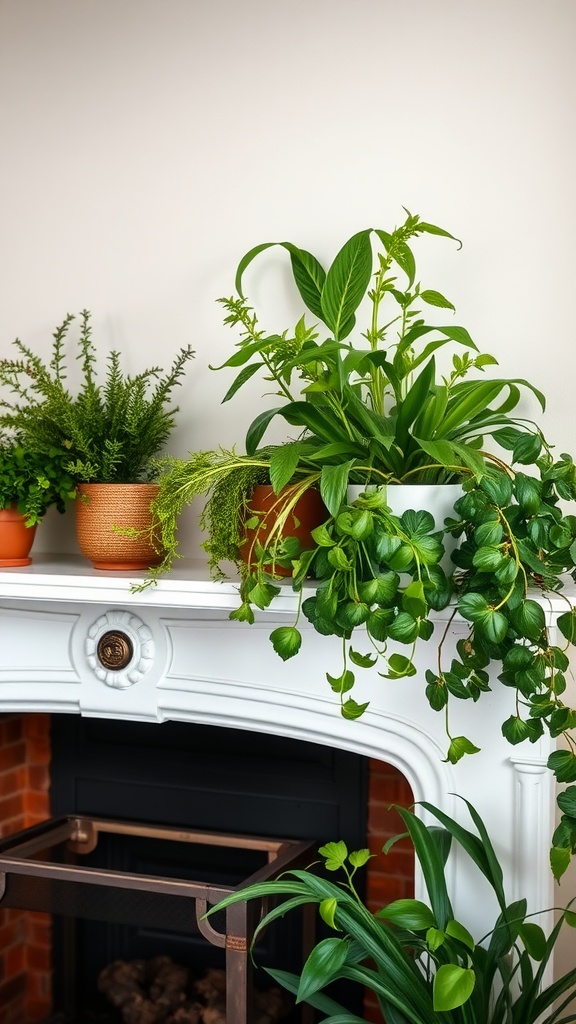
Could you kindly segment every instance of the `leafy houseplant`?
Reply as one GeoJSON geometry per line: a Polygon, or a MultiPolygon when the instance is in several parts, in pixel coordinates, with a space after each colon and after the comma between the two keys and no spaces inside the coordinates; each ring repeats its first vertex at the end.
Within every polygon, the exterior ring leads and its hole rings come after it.
{"type": "Polygon", "coordinates": [[[18,339],[14,342],[20,356],[0,361],[0,383],[16,397],[0,401],[0,424],[17,431],[26,447],[43,455],[55,448],[68,452],[67,470],[78,484],[77,533],[81,550],[97,568],[144,568],[161,560],[154,521],[150,514],[150,503],[157,490],[150,483],[154,472],[153,460],[173,429],[177,407],[169,407],[173,390],[181,381],[187,361],[194,355],[190,347],[180,350],[167,373],[154,366],[133,376],[122,374],[119,351],[110,351],[102,381],[97,376],[97,352],[91,337],[90,312],[82,311],[76,355],[82,376],[78,391],[72,392],[67,385],[68,369],[65,344],[73,316],[69,314],[54,333],[50,360],[46,362],[18,339]],[[112,489],[102,493],[103,485],[111,485],[112,489]]]}
{"type": "MultiPolygon", "coordinates": [[[[295,623],[273,630],[271,640],[282,660],[296,656],[303,642],[298,620],[304,615],[318,633],[342,638],[342,664],[326,676],[346,718],[359,718],[369,705],[352,697],[357,669],[371,668],[389,680],[416,674],[413,655],[416,644],[433,636],[433,613],[449,606],[469,624],[469,635],[457,644],[456,657],[446,660],[444,636],[439,637],[438,670],[426,673],[426,699],[445,716],[448,739],[447,759],[453,763],[478,749],[470,737],[452,735],[448,714],[451,699],[477,701],[491,686],[488,667],[496,667],[499,682],[516,691],[516,713],[501,726],[509,742],[536,741],[545,730],[566,740],[567,749],[552,753],[549,763],[560,783],[576,782],[576,711],[563,703],[569,649],[576,637],[576,616],[568,604],[557,622],[561,642],[554,644],[538,594],[562,588],[562,575],[576,568],[576,516],[562,514],[560,501],[576,499],[576,469],[569,454],[555,458],[538,425],[516,414],[522,392],[532,395],[544,410],[544,395],[522,378],[513,381],[479,376],[495,359],[480,354],[465,328],[428,324],[414,309],[420,303],[442,310],[454,308],[441,293],[416,284],[415,260],[409,241],[423,234],[451,238],[450,233],[410,215],[395,232],[362,231],[345,243],[326,273],[315,256],[286,242],[295,283],[306,306],[330,333],[326,339],[301,318],[293,331],[266,334],[241,291],[249,266],[270,243],[255,247],[241,260],[236,277],[237,296],[223,300],[227,323],[241,329],[237,350],[223,365],[239,370],[223,401],[228,400],[258,372],[276,391],[280,404],[259,414],[246,432],[246,452],[206,451],[163,463],[155,507],[168,557],[156,572],[163,572],[177,553],[176,522],[181,509],[198,494],[208,498],[200,521],[209,534],[205,545],[215,577],[226,560],[235,563],[240,574],[240,605],[230,617],[251,623],[256,610],[268,608],[278,592],[277,568],[290,568],[300,603],[295,623]],[[406,482],[447,482],[460,479],[464,491],[447,523],[435,523],[428,508],[410,508],[400,516],[391,514],[387,489],[371,490],[372,485],[406,482]],[[308,486],[318,486],[327,509],[326,521],[312,533],[315,546],[304,552],[282,528],[290,522],[297,496],[308,486]],[[247,564],[239,556],[245,529],[251,523],[250,494],[253,484],[268,479],[278,495],[278,525],[259,532],[247,564]],[[300,432],[296,438],[275,446],[262,444],[267,425],[278,415],[300,432]],[[441,568],[442,542],[449,534],[459,539],[454,576],[441,568]],[[440,377],[436,357],[455,344],[450,368],[440,377]],[[367,304],[367,328],[351,341],[357,312],[367,304]],[[361,483],[369,489],[352,501],[348,499],[348,483],[361,483]],[[316,582],[315,592],[305,598],[305,580],[310,575],[316,582]]],[[[559,878],[576,848],[576,817],[571,786],[554,840],[553,869],[559,878]]]]}
{"type": "Polygon", "coordinates": [[[66,502],[75,497],[74,482],[66,466],[68,455],[63,449],[51,448],[42,454],[28,449],[17,439],[6,436],[0,439],[0,509],[7,509],[14,506],[25,519],[26,525],[30,527],[39,523],[51,505],[55,505],[60,513],[64,513],[66,502]]]}
{"type": "MultiPolygon", "coordinates": [[[[475,829],[471,831],[431,804],[421,804],[440,822],[440,826],[426,826],[413,812],[398,807],[422,871],[429,903],[413,899],[397,899],[374,914],[364,905],[355,888],[354,875],[372,857],[368,849],[349,853],[343,842],[330,842],[320,849],[326,872],[339,872],[340,880],[333,883],[318,866],[289,871],[277,881],[255,884],[228,897],[209,913],[241,901],[272,896],[286,898],[265,915],[254,937],[280,917],[305,904],[317,905],[321,918],[335,934],[316,943],[299,977],[283,971],[267,969],[275,980],[296,994],[298,1002],[307,1002],[318,1009],[325,1024],[361,1024],[361,1019],[335,1002],[324,990],[336,980],[347,979],[373,991],[388,1024],[565,1024],[576,1019],[576,1013],[565,1012],[576,992],[576,967],[545,988],[544,975],[564,923],[576,928],[576,915],[567,908],[548,937],[528,912],[525,898],[509,904],[505,894],[502,869],[483,822],[472,805],[467,804],[475,829]],[[446,863],[452,841],[465,853],[488,883],[500,910],[492,930],[476,941],[462,922],[455,919],[446,880],[446,863]]],[[[402,836],[397,836],[384,846],[384,854],[402,836]]]]}

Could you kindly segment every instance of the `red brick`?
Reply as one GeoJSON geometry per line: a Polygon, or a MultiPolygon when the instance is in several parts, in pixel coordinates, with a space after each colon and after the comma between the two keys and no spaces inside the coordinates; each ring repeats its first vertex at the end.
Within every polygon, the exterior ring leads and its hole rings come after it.
{"type": "Polygon", "coordinates": [[[18,742],[3,745],[0,751],[0,772],[4,772],[8,769],[17,768],[25,764],[26,752],[26,745],[23,740],[18,742]]]}
{"type": "Polygon", "coordinates": [[[23,716],[23,734],[27,737],[44,739],[50,736],[50,715],[42,713],[29,713],[23,716]]]}
{"type": "Polygon", "coordinates": [[[0,797],[22,792],[28,780],[27,772],[24,766],[20,766],[7,769],[0,775],[0,797]]]}
{"type": "Polygon", "coordinates": [[[25,754],[27,765],[48,765],[50,762],[50,744],[48,738],[28,738],[25,745],[26,749],[25,754]]]}
{"type": "Polygon", "coordinates": [[[41,972],[46,972],[50,970],[51,964],[51,958],[50,951],[44,948],[40,948],[34,945],[28,945],[26,948],[26,962],[28,969],[36,975],[41,972]]]}
{"type": "Polygon", "coordinates": [[[22,810],[22,802],[26,795],[16,794],[16,795],[5,797],[0,801],[0,820],[3,821],[17,816],[22,810]]]}
{"type": "Polygon", "coordinates": [[[8,715],[4,720],[2,724],[2,741],[6,744],[12,744],[23,738],[23,724],[21,715],[8,715]]]}
{"type": "Polygon", "coordinates": [[[30,765],[26,771],[28,786],[33,790],[47,793],[50,787],[51,781],[49,767],[46,765],[30,765]]]}
{"type": "Polygon", "coordinates": [[[26,978],[24,974],[19,974],[5,981],[0,984],[0,1006],[7,1004],[16,999],[24,995],[26,990],[26,978]]]}
{"type": "Polygon", "coordinates": [[[4,965],[4,976],[8,978],[13,976],[23,971],[25,964],[25,947],[20,944],[6,950],[3,957],[4,965]]]}

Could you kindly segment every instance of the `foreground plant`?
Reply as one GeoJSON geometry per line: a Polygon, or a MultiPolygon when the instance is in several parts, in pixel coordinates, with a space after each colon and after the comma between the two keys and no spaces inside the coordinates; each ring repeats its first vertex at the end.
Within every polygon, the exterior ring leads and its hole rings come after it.
{"type": "Polygon", "coordinates": [[[427,826],[411,811],[397,807],[408,832],[389,841],[382,852],[387,853],[396,841],[408,833],[421,869],[429,900],[399,899],[373,914],[362,902],[355,887],[355,874],[372,857],[368,849],[349,853],[343,841],[328,843],[320,849],[324,870],[340,874],[340,880],[333,883],[319,866],[290,871],[276,881],[254,884],[224,899],[210,914],[238,902],[272,896],[286,899],[263,916],[253,941],[278,918],[305,904],[316,904],[322,920],[335,934],[316,943],[299,977],[280,970],[267,970],[274,980],[296,994],[297,1002],[307,1002],[318,1009],[325,1024],[362,1024],[362,1019],[334,1001],[325,991],[334,982],[344,978],[374,992],[387,1024],[564,1024],[576,1020],[576,1013],[564,1013],[576,993],[576,967],[546,987],[543,979],[563,925],[576,926],[576,915],[566,908],[548,937],[536,921],[538,914],[528,914],[526,899],[509,903],[505,895],[502,868],[482,820],[473,806],[466,802],[475,830],[471,831],[434,806],[424,801],[421,805],[440,822],[440,826],[427,826]],[[446,864],[452,841],[465,853],[488,883],[500,910],[492,929],[477,941],[454,915],[446,879],[446,864]]]}

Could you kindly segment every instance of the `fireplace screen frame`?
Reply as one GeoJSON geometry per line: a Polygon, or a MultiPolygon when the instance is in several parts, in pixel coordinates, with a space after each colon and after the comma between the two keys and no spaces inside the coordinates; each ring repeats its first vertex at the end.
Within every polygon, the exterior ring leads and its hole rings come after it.
{"type": "MultiPolygon", "coordinates": [[[[275,878],[284,871],[309,864],[316,854],[316,844],[309,840],[282,839],[186,829],[78,815],[69,815],[51,819],[0,840],[0,906],[66,914],[66,909],[58,905],[58,887],[97,887],[135,892],[142,898],[175,897],[194,902],[194,916],[191,922],[208,942],[225,950],[226,978],[226,1012],[228,1024],[247,1024],[250,1020],[252,974],[251,969],[250,946],[258,919],[263,910],[263,901],[235,904],[225,911],[225,932],[217,931],[204,916],[209,909],[231,893],[250,884],[275,878]],[[168,878],[83,865],[80,859],[96,850],[100,834],[112,834],[261,852],[267,859],[263,866],[236,885],[213,885],[182,878],[168,878]],[[28,878],[47,883],[32,896],[23,899],[22,892],[10,895],[10,878],[28,878]],[[60,846],[64,848],[67,862],[45,859],[42,855],[60,846]]],[[[302,948],[304,957],[314,941],[314,909],[304,907],[302,948]]],[[[70,991],[66,998],[66,1011],[73,1011],[74,994],[70,991]]],[[[74,942],[68,929],[68,955],[73,956],[74,942]]]]}

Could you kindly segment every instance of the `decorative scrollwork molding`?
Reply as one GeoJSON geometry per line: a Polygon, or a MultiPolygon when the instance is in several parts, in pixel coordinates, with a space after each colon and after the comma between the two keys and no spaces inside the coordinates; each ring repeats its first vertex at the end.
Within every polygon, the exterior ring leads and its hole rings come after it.
{"type": "Polygon", "coordinates": [[[89,628],[85,642],[85,650],[88,664],[97,678],[109,686],[120,689],[127,688],[140,681],[152,666],[155,650],[152,632],[148,626],[137,616],[128,611],[112,609],[100,616],[89,628]]]}

